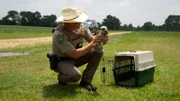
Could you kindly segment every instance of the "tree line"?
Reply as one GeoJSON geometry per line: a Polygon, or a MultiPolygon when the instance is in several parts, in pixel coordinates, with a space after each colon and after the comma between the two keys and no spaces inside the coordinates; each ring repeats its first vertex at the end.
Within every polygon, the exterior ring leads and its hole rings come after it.
{"type": "Polygon", "coordinates": [[[57,19],[56,15],[52,14],[50,15],[46,15],[42,16],[40,12],[36,11],[36,12],[25,11],[21,11],[19,14],[17,11],[16,11],[13,10],[9,11],[7,15],[0,20],[0,24],[5,25],[15,25],[30,26],[38,26],[49,27],[53,27],[57,25],[57,23],[55,23],[56,18],[57,19]]]}
{"type": "Polygon", "coordinates": [[[121,25],[121,21],[117,18],[116,17],[111,15],[107,15],[107,16],[105,19],[104,18],[102,23],[98,23],[98,25],[101,25],[99,26],[103,25],[107,26],[109,29],[114,30],[118,30],[133,31],[180,31],[180,15],[170,15],[165,19],[164,24],[158,26],[154,24],[150,21],[145,22],[142,26],[133,27],[133,25],[131,24],[127,24],[121,25]]]}
{"type": "MultiPolygon", "coordinates": [[[[133,24],[128,24],[120,25],[122,24],[120,20],[116,17],[111,15],[107,15],[106,18],[103,19],[102,23],[98,22],[99,27],[100,26],[104,25],[108,27],[109,30],[116,30],[133,31],[180,31],[180,15],[170,15],[165,19],[164,24],[158,26],[154,24],[150,21],[146,22],[141,26],[134,27],[133,24]]],[[[0,20],[0,24],[3,25],[14,25],[31,26],[37,26],[50,27],[54,27],[58,25],[58,23],[55,23],[56,18],[57,19],[56,15],[52,14],[50,15],[46,15],[42,16],[40,12],[36,11],[37,12],[25,11],[21,11],[19,14],[17,11],[13,10],[9,11],[8,11],[7,15],[0,20]]]]}

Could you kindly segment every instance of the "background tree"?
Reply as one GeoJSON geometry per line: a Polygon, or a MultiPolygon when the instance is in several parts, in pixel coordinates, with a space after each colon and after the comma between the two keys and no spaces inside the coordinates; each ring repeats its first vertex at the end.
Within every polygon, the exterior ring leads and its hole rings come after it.
{"type": "Polygon", "coordinates": [[[10,10],[6,16],[2,18],[1,23],[5,25],[15,25],[20,24],[20,17],[18,12],[14,10],[11,10],[11,12],[10,10]]]}
{"type": "Polygon", "coordinates": [[[129,24],[128,27],[128,31],[130,31],[134,30],[134,28],[132,24],[129,24]]]}
{"type": "Polygon", "coordinates": [[[99,22],[97,22],[99,28],[98,29],[100,29],[100,27],[103,25],[99,22]]]}
{"type": "Polygon", "coordinates": [[[32,14],[30,11],[22,11],[21,13],[20,11],[21,19],[21,25],[30,26],[32,26],[33,21],[32,14]]]}
{"type": "Polygon", "coordinates": [[[106,27],[110,30],[119,30],[120,28],[121,23],[119,19],[114,16],[108,15],[107,16],[105,19],[103,19],[102,25],[108,26],[106,27]]]}
{"type": "Polygon", "coordinates": [[[136,29],[136,31],[140,31],[141,29],[142,28],[138,25],[136,29]]]}
{"type": "Polygon", "coordinates": [[[121,26],[121,30],[127,31],[128,29],[128,25],[127,24],[123,24],[125,25],[121,26]]]}
{"type": "Polygon", "coordinates": [[[56,18],[57,19],[56,15],[52,15],[54,14],[50,15],[51,16],[47,15],[43,16],[43,17],[41,21],[41,26],[51,27],[55,27],[57,24],[55,22],[56,18]]]}
{"type": "Polygon", "coordinates": [[[150,22],[145,22],[143,26],[142,25],[142,30],[147,31],[151,31],[153,27],[153,26],[152,22],[148,21],[150,22]]]}
{"type": "Polygon", "coordinates": [[[164,27],[165,27],[167,31],[180,31],[180,15],[169,15],[167,19],[166,18],[165,23],[164,27]]]}
{"type": "Polygon", "coordinates": [[[41,25],[41,21],[42,17],[40,12],[36,11],[33,15],[34,16],[33,20],[34,18],[33,22],[34,20],[33,25],[40,26],[41,25]]]}
{"type": "Polygon", "coordinates": [[[41,15],[37,10],[35,13],[28,11],[22,11],[21,13],[20,11],[21,19],[21,25],[30,26],[39,26],[41,22],[41,15]]]}
{"type": "Polygon", "coordinates": [[[0,25],[3,25],[3,21],[1,19],[0,21],[0,25]]]}

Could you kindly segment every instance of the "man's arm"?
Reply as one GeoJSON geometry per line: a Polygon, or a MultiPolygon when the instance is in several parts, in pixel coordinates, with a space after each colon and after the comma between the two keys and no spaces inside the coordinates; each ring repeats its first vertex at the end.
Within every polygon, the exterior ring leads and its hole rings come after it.
{"type": "Polygon", "coordinates": [[[73,50],[70,50],[64,53],[71,57],[75,59],[79,58],[80,57],[85,55],[86,54],[94,47],[93,42],[89,42],[91,43],[88,43],[88,45],[84,47],[73,50]]]}
{"type": "Polygon", "coordinates": [[[75,59],[79,58],[79,57],[83,56],[89,52],[94,46],[96,44],[97,44],[100,39],[98,37],[94,36],[92,40],[89,42],[88,43],[85,47],[79,48],[74,50],[70,50],[64,53],[71,57],[75,59]]]}

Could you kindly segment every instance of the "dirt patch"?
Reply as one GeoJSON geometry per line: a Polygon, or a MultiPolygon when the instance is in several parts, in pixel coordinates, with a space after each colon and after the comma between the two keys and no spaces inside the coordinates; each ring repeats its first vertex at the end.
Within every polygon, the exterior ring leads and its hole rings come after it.
{"type": "Polygon", "coordinates": [[[51,41],[52,39],[52,37],[44,37],[42,38],[31,38],[17,39],[12,39],[4,40],[0,40],[0,49],[4,48],[15,47],[21,47],[27,45],[33,45],[39,43],[47,43],[51,41]]]}
{"type": "MultiPolygon", "coordinates": [[[[0,49],[4,48],[15,47],[22,47],[26,45],[33,45],[39,43],[47,43],[52,41],[52,37],[44,37],[40,38],[31,38],[17,39],[12,39],[4,40],[0,40],[0,49]]],[[[119,32],[109,33],[109,35],[111,35],[123,34],[132,33],[130,31],[128,32],[119,32]]]]}
{"type": "Polygon", "coordinates": [[[115,35],[120,34],[124,34],[133,33],[131,31],[127,31],[125,32],[115,32],[108,34],[111,35],[115,35]]]}

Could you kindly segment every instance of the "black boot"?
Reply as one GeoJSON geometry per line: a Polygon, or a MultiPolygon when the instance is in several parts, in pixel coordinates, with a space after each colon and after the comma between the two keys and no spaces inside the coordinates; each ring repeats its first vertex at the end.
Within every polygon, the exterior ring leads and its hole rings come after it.
{"type": "Polygon", "coordinates": [[[90,82],[82,81],[81,81],[79,85],[79,86],[84,88],[88,90],[89,91],[96,91],[97,89],[97,87],[93,86],[90,82]]]}
{"type": "Polygon", "coordinates": [[[60,80],[58,80],[58,84],[63,85],[61,86],[66,86],[67,84],[67,83],[60,80]]]}
{"type": "Polygon", "coordinates": [[[67,84],[67,83],[59,79],[61,78],[59,76],[61,75],[58,75],[58,84],[63,85],[61,86],[66,86],[67,84]]]}

